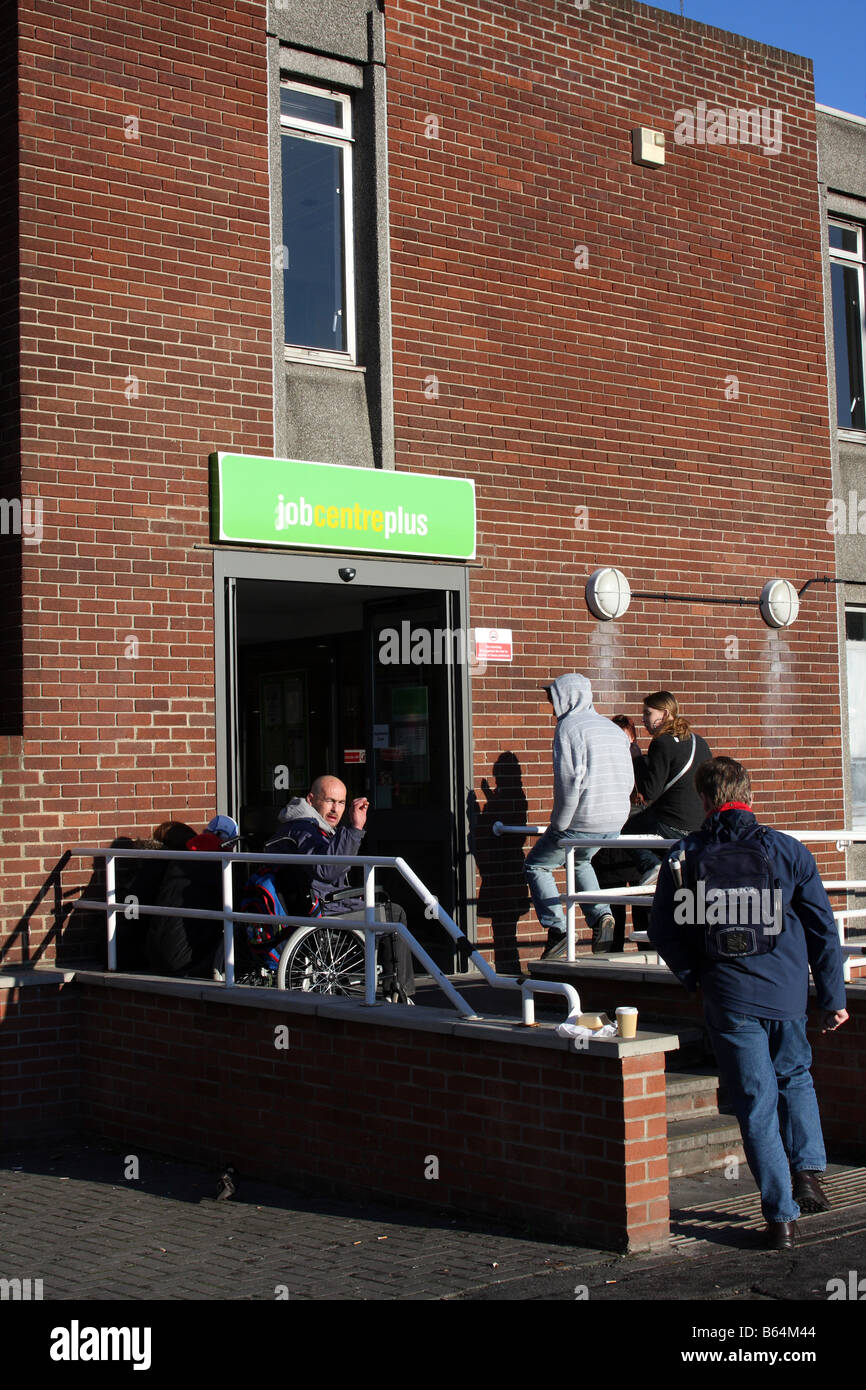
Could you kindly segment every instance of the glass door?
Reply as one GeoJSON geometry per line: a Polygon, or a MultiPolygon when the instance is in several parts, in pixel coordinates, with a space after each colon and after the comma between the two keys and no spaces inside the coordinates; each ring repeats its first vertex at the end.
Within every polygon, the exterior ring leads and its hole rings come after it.
{"type": "MultiPolygon", "coordinates": [[[[462,790],[455,724],[458,703],[455,690],[454,603],[452,594],[436,591],[366,604],[366,623],[370,722],[367,785],[371,808],[366,846],[370,853],[401,856],[454,917],[460,900],[457,800],[462,790]]],[[[439,964],[455,969],[454,951],[442,928],[427,918],[417,896],[395,875],[387,890],[405,907],[411,930],[439,964]]]]}
{"type": "MultiPolygon", "coordinates": [[[[473,868],[468,854],[467,777],[470,764],[469,687],[461,652],[451,644],[451,634],[465,632],[468,575],[462,567],[352,558],[352,582],[346,581],[343,557],[276,556],[220,551],[214,556],[217,646],[217,765],[219,808],[239,818],[245,833],[264,841],[275,830],[278,811],[293,796],[305,796],[313,777],[327,772],[345,781],[349,798],[363,794],[372,802],[364,851],[403,858],[472,940],[474,936],[473,868]]],[[[463,965],[443,929],[424,915],[424,907],[396,873],[388,873],[384,886],[404,907],[412,930],[438,963],[450,971],[463,965]]]]}

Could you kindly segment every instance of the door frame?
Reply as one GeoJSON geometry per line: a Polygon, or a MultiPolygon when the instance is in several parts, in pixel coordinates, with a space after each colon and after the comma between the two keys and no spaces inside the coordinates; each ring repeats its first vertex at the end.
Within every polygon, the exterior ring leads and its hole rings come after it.
{"type": "MultiPolygon", "coordinates": [[[[396,559],[372,559],[349,553],[316,554],[214,549],[215,681],[217,803],[220,812],[237,817],[239,806],[239,739],[236,680],[236,580],[259,580],[324,584],[346,587],[338,571],[350,568],[355,571],[353,583],[369,587],[450,591],[458,595],[463,628],[470,627],[469,592],[470,571],[466,565],[396,559]]],[[[468,810],[473,768],[471,686],[468,663],[452,666],[451,692],[458,706],[454,739],[463,785],[455,778],[455,797],[461,800],[454,808],[458,838],[457,897],[459,925],[472,943],[476,938],[476,903],[474,867],[469,848],[470,831],[468,810]]]]}

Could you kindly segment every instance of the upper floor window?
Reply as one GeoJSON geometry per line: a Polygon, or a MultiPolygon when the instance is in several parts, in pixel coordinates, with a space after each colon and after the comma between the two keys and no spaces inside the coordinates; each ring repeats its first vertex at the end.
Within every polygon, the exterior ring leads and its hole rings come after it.
{"type": "Polygon", "coordinates": [[[866,826],[866,609],[849,606],[846,610],[846,646],[852,805],[853,816],[852,825],[858,828],[866,826]]]}
{"type": "Polygon", "coordinates": [[[864,376],[864,344],[866,340],[866,297],[864,293],[864,227],[858,223],[832,219],[829,224],[833,326],[838,424],[840,429],[866,430],[866,383],[864,376]]]}
{"type": "Polygon", "coordinates": [[[355,361],[355,320],[352,209],[352,109],[349,95],[292,82],[280,83],[282,223],[285,344],[309,356],[338,354],[347,361],[355,361]]]}

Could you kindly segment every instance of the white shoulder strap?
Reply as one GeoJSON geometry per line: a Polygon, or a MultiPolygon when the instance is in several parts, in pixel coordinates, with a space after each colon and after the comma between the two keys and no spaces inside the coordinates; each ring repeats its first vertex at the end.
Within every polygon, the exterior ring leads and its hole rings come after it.
{"type": "Polygon", "coordinates": [[[696,739],[693,733],[691,736],[692,744],[692,748],[691,753],[687,762],[684,766],[665,786],[659,796],[663,795],[666,791],[682,778],[692,765],[695,757],[696,747],[696,739]]]}

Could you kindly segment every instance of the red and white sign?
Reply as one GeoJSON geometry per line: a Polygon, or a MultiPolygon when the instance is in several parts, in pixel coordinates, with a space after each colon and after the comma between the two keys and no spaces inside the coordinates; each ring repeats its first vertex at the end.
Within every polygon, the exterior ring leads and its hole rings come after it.
{"type": "Polygon", "coordinates": [[[512,629],[503,629],[475,628],[475,649],[476,661],[497,662],[513,662],[513,650],[512,629]]]}
{"type": "Polygon", "coordinates": [[[344,764],[361,764],[366,763],[366,749],[344,749],[344,764]]]}

